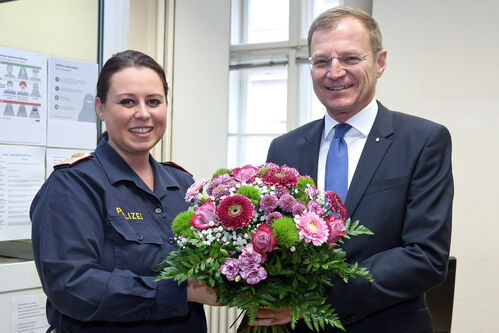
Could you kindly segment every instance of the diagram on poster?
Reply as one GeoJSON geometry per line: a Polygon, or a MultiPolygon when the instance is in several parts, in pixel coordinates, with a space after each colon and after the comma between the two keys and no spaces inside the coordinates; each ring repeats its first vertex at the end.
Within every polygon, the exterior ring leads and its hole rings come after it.
{"type": "Polygon", "coordinates": [[[47,146],[53,147],[70,148],[80,148],[93,149],[96,145],[97,127],[96,129],[97,118],[94,105],[98,68],[97,64],[72,60],[58,57],[49,57],[49,63],[48,86],[48,123],[47,146]]]}
{"type": "Polygon", "coordinates": [[[46,140],[47,70],[47,62],[44,54],[8,48],[0,46],[0,143],[40,145],[46,145],[46,140]]]}
{"type": "Polygon", "coordinates": [[[4,145],[0,145],[0,241],[25,239],[31,238],[31,224],[29,216],[29,209],[32,201],[36,193],[43,184],[45,177],[45,147],[4,145]]]}

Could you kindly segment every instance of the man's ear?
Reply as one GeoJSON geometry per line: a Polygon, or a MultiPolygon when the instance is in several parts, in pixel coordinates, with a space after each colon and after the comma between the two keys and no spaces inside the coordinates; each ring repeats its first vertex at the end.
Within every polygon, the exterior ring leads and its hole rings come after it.
{"type": "Polygon", "coordinates": [[[381,77],[386,67],[386,63],[387,51],[386,49],[382,49],[379,53],[377,61],[377,78],[381,77]]]}

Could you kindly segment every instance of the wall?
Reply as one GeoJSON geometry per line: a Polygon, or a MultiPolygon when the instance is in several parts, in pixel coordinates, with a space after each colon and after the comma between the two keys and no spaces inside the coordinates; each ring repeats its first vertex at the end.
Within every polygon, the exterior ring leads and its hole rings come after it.
{"type": "Polygon", "coordinates": [[[50,55],[91,62],[97,62],[98,0],[76,0],[69,1],[63,0],[24,0],[4,3],[0,4],[0,45],[15,48],[44,53],[50,55]]]}
{"type": "Polygon", "coordinates": [[[226,166],[226,150],[228,95],[230,24],[230,0],[207,1],[203,0],[175,1],[175,25],[173,81],[172,88],[173,96],[170,106],[172,114],[172,138],[171,143],[172,160],[182,165],[199,179],[210,176],[213,171],[226,166]]]}
{"type": "Polygon", "coordinates": [[[387,70],[379,81],[377,97],[388,107],[431,119],[448,127],[453,139],[453,166],[455,182],[455,192],[451,254],[457,257],[457,268],[452,333],[490,332],[499,326],[497,307],[499,303],[499,289],[497,285],[499,243],[496,238],[499,231],[499,213],[494,207],[499,203],[499,180],[497,176],[499,132],[499,87],[497,83],[499,51],[499,3],[494,0],[483,0],[478,2],[449,0],[436,1],[426,0],[416,1],[374,0],[373,5],[373,14],[380,24],[388,54],[387,70]]]}

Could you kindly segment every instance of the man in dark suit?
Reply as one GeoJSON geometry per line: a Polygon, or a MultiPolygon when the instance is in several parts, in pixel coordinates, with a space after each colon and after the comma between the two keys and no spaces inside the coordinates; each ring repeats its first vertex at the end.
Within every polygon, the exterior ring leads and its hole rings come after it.
{"type": "MultiPolygon", "coordinates": [[[[325,117],[307,124],[274,140],[269,148],[267,161],[296,167],[300,173],[312,176],[320,188],[324,188],[327,176],[326,163],[330,143],[336,130],[333,126],[344,122],[351,126],[343,137],[348,149],[348,190],[345,202],[348,216],[354,221],[358,220],[374,232],[375,236],[361,236],[345,241],[344,248],[347,252],[349,261],[368,268],[375,280],[372,284],[363,279],[355,279],[346,284],[338,280],[327,292],[327,300],[337,311],[348,333],[391,333],[432,332],[432,321],[424,296],[426,291],[445,279],[451,236],[451,217],[453,194],[453,183],[451,167],[451,139],[447,128],[428,120],[389,110],[375,99],[375,84],[385,69],[387,51],[383,49],[378,25],[368,14],[356,9],[345,7],[336,7],[325,12],[315,19],[309,31],[308,43],[311,62],[311,74],[315,93],[327,110],[325,117]]],[[[290,322],[289,311],[285,309],[272,311],[261,309],[258,315],[256,325],[269,325],[290,322]]],[[[301,319],[295,332],[310,332],[301,319]]],[[[327,332],[337,332],[329,328],[327,332]]]]}

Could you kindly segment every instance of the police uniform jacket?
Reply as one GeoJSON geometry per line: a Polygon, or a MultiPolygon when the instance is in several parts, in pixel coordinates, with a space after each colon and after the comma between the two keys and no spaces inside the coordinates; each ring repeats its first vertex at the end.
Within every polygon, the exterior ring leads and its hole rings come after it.
{"type": "Polygon", "coordinates": [[[36,265],[47,300],[47,316],[50,326],[62,332],[206,332],[204,312],[201,304],[187,302],[186,287],[172,280],[155,281],[157,274],[154,270],[176,245],[171,228],[171,222],[177,214],[188,207],[184,199],[186,190],[193,182],[192,176],[174,165],[159,163],[150,157],[154,175],[154,191],[150,190],[140,178],[106,141],[102,140],[94,153],[72,165],[68,164],[57,167],[44,184],[33,200],[30,211],[32,223],[32,239],[36,265]]]}

